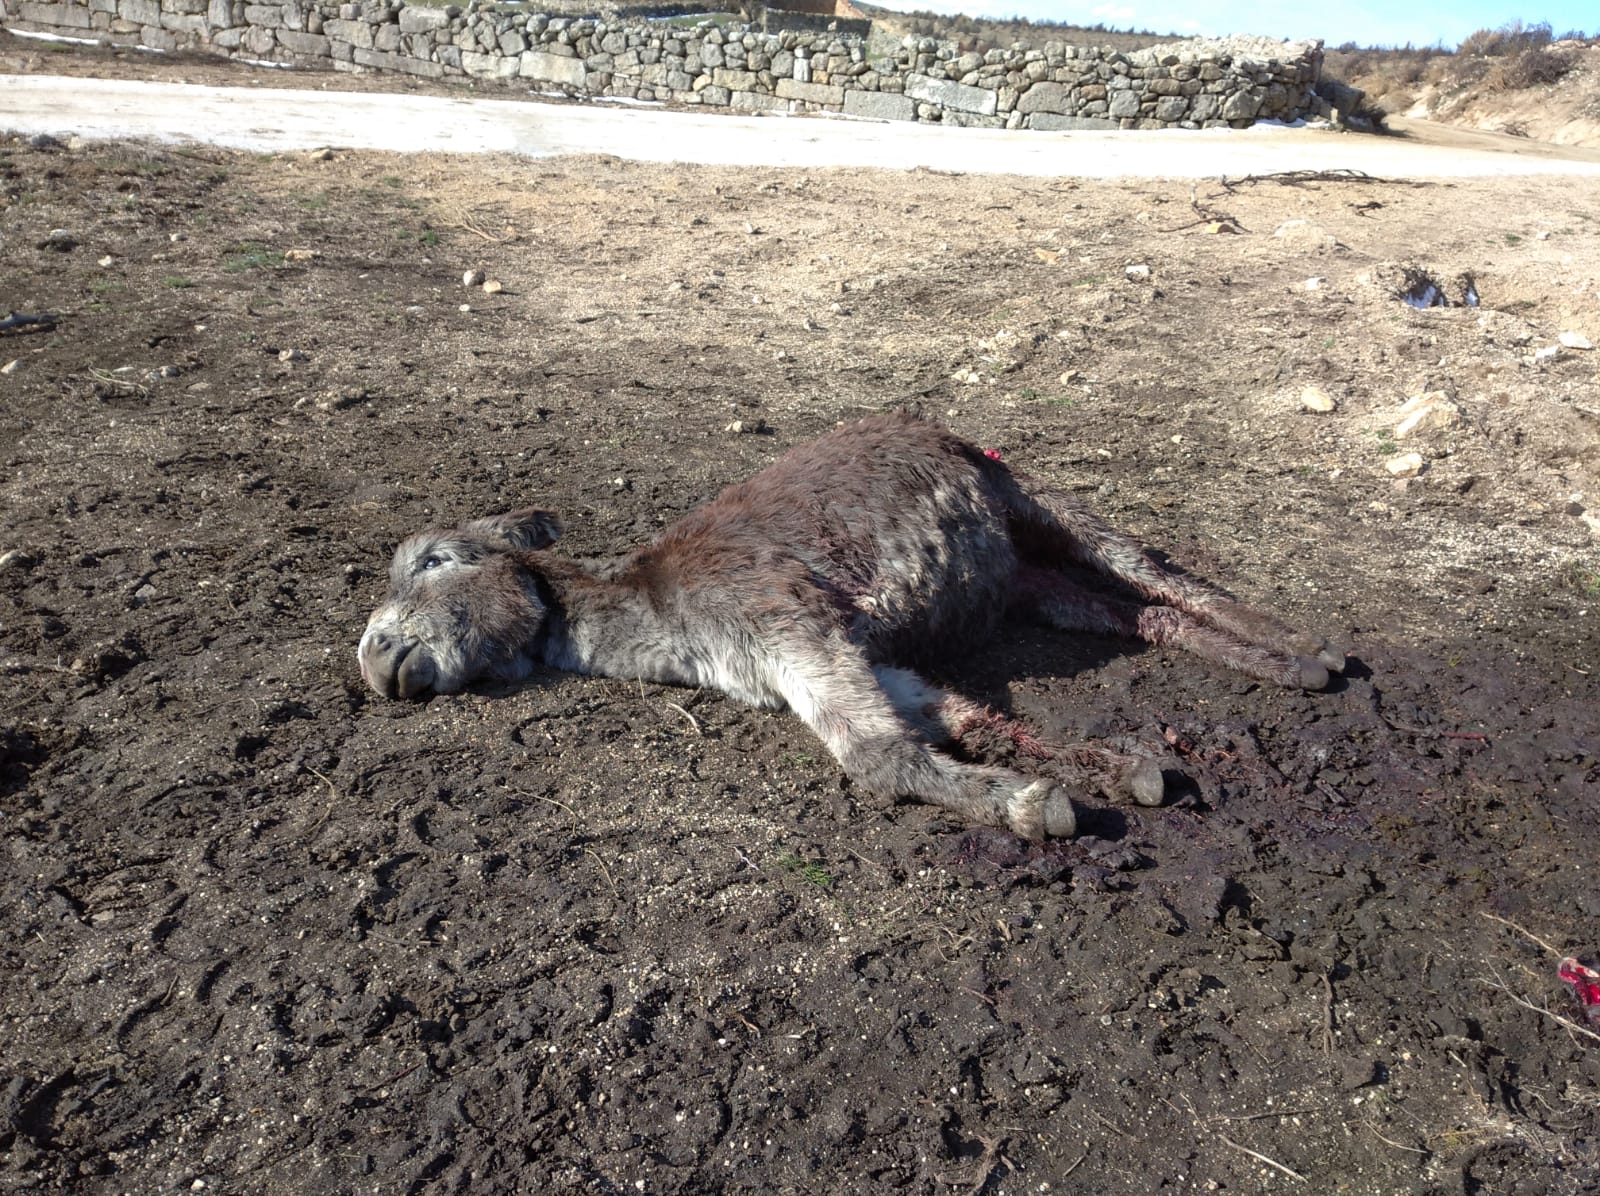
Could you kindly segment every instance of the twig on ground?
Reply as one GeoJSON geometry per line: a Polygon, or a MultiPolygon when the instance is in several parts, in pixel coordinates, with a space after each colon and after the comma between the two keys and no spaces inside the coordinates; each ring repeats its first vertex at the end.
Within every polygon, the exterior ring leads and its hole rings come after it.
{"type": "Polygon", "coordinates": [[[1123,1137],[1134,1137],[1131,1133],[1116,1124],[1096,1111],[1091,1109],[1089,1115],[1111,1131],[1123,1137]]]}
{"type": "MultiPolygon", "coordinates": [[[[1203,1116],[1199,1114],[1191,1098],[1185,1094],[1183,1099],[1189,1114],[1196,1123],[1213,1122],[1251,1121],[1304,1115],[1325,1112],[1326,1106],[1289,1108],[1278,1110],[1267,1110],[1250,1113],[1236,1114],[1210,1113],[1203,1116]]],[[[1176,1111],[1181,1111],[1168,1100],[1166,1103],[1176,1111]]]]}
{"type": "Polygon", "coordinates": [[[1335,997],[1330,972],[1326,972],[1321,976],[1325,995],[1323,1035],[1324,1055],[1332,1056],[1335,1026],[1335,997]]]}
{"type": "Polygon", "coordinates": [[[1566,953],[1556,948],[1546,940],[1534,934],[1510,919],[1505,918],[1486,911],[1479,911],[1481,917],[1509,927],[1557,957],[1564,957],[1566,953]]]}
{"type": "Polygon", "coordinates": [[[1208,1114],[1205,1119],[1211,1121],[1252,1121],[1305,1115],[1324,1112],[1325,1107],[1303,1107],[1281,1110],[1269,1110],[1245,1114],[1208,1114]]]}
{"type": "Polygon", "coordinates": [[[1556,1021],[1570,1032],[1583,1035],[1600,1043],[1600,1034],[1543,1006],[1538,1005],[1519,996],[1500,979],[1492,979],[1480,978],[1479,982],[1488,987],[1501,991],[1517,1005],[1556,1021]]]}
{"type": "Polygon", "coordinates": [[[419,1061],[390,1077],[377,1083],[370,1085],[365,1091],[372,1092],[389,1086],[404,1078],[422,1067],[425,1061],[419,1061]]]}
{"type": "Polygon", "coordinates": [[[1319,791],[1336,803],[1341,805],[1346,804],[1346,800],[1342,794],[1331,785],[1324,781],[1318,779],[1314,782],[1319,791]]]}
{"type": "Polygon", "coordinates": [[[972,936],[960,933],[949,927],[939,927],[950,941],[948,953],[943,944],[936,945],[941,955],[948,962],[953,962],[964,948],[973,944],[975,940],[972,936]]]}
{"type": "Polygon", "coordinates": [[[1300,1182],[1305,1183],[1309,1182],[1305,1177],[1291,1168],[1273,1159],[1266,1155],[1244,1146],[1234,1141],[1225,1134],[1218,1134],[1219,1139],[1225,1144],[1283,1173],[1300,1182]]]}
{"type": "Polygon", "coordinates": [[[966,1185],[965,1196],[977,1196],[987,1184],[998,1162],[1002,1161],[1001,1147],[1004,1140],[1000,1138],[989,1138],[980,1134],[978,1137],[984,1148],[983,1154],[975,1164],[970,1174],[959,1178],[938,1173],[935,1178],[938,1182],[951,1186],[966,1185]]]}
{"type": "Polygon", "coordinates": [[[600,856],[590,848],[585,847],[582,852],[592,858],[608,883],[614,898],[619,898],[619,893],[609,871],[600,856]]]}
{"type": "Polygon", "coordinates": [[[1217,225],[1217,231],[1228,231],[1238,233],[1246,231],[1237,219],[1225,213],[1219,212],[1203,203],[1198,196],[1198,182],[1191,185],[1190,205],[1198,218],[1183,224],[1159,230],[1164,233],[1182,231],[1202,225],[1217,225]]]}
{"type": "Polygon", "coordinates": [[[527,794],[536,798],[560,809],[567,813],[575,822],[580,821],[576,812],[567,804],[547,796],[535,794],[527,794]]]}
{"type": "Polygon", "coordinates": [[[734,849],[740,860],[742,866],[761,875],[765,875],[762,870],[748,855],[742,848],[735,846],[734,849]]]}
{"type": "Polygon", "coordinates": [[[104,385],[114,387],[142,397],[148,394],[148,387],[138,382],[128,379],[119,377],[109,371],[91,366],[88,372],[92,378],[104,385]]]}
{"type": "Polygon", "coordinates": [[[469,232],[493,244],[505,244],[520,239],[521,234],[515,227],[507,224],[501,233],[493,233],[484,228],[470,213],[460,211],[454,214],[456,218],[450,226],[469,232]]]}
{"type": "Polygon", "coordinates": [[[966,1196],[977,1196],[986,1185],[997,1164],[1004,1161],[1009,1167],[1009,1162],[1002,1153],[1004,1139],[1000,1138],[989,1139],[980,1135],[980,1140],[984,1145],[984,1153],[978,1164],[973,1182],[967,1190],[966,1196]]]}
{"type": "Polygon", "coordinates": [[[688,722],[697,736],[704,737],[704,733],[697,719],[687,709],[675,702],[668,701],[664,705],[682,715],[688,722]]]}
{"type": "Polygon", "coordinates": [[[333,799],[321,817],[312,826],[307,829],[305,836],[307,840],[311,839],[315,833],[329,818],[340,799],[340,795],[330,778],[308,765],[302,764],[301,767],[322,781],[328,788],[333,799]]]}
{"type": "Polygon", "coordinates": [[[1416,180],[1375,176],[1359,170],[1347,168],[1321,170],[1300,170],[1277,172],[1259,175],[1248,175],[1235,179],[1221,178],[1220,183],[1227,191],[1246,184],[1271,183],[1294,186],[1300,186],[1315,182],[1339,182],[1402,185],[1416,188],[1428,185],[1416,180]]]}
{"type": "Polygon", "coordinates": [[[875,868],[887,873],[889,870],[887,866],[865,856],[846,844],[845,848],[846,852],[861,862],[875,868]]]}
{"type": "Polygon", "coordinates": [[[1415,1153],[1427,1156],[1433,1153],[1425,1148],[1407,1146],[1388,1137],[1384,1134],[1369,1120],[1361,1119],[1362,1123],[1376,1136],[1382,1141],[1395,1148],[1406,1152],[1415,1153]]]}

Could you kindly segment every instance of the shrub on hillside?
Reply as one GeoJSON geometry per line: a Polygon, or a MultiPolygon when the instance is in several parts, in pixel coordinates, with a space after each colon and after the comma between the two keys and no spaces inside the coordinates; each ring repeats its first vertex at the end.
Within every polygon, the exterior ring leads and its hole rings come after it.
{"type": "Polygon", "coordinates": [[[1484,76],[1483,87],[1491,93],[1516,91],[1552,84],[1574,69],[1577,63],[1574,55],[1542,48],[1526,49],[1514,57],[1497,62],[1484,76]]]}
{"type": "Polygon", "coordinates": [[[1361,48],[1347,45],[1327,52],[1323,68],[1323,77],[1342,81],[1362,89],[1373,106],[1389,113],[1403,112],[1413,104],[1421,87],[1438,83],[1457,60],[1450,51],[1435,47],[1392,49],[1361,48]]]}
{"type": "Polygon", "coordinates": [[[1458,49],[1459,54],[1470,56],[1503,57],[1518,56],[1528,51],[1547,48],[1554,39],[1549,22],[1525,25],[1519,20],[1514,20],[1496,30],[1482,29],[1473,33],[1461,42],[1458,49]]]}

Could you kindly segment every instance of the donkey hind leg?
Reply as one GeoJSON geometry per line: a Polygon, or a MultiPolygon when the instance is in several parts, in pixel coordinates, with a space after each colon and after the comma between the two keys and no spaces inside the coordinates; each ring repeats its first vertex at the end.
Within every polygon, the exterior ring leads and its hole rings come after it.
{"type": "Polygon", "coordinates": [[[1043,742],[1024,722],[931,684],[910,669],[874,665],[873,672],[902,720],[933,744],[957,744],[967,753],[980,757],[993,756],[1009,748],[1022,756],[1049,764],[1047,771],[1062,783],[1115,800],[1130,796],[1143,805],[1159,805],[1164,797],[1164,782],[1159,762],[1154,758],[1131,756],[1087,744],[1069,745],[1043,742]]]}
{"type": "Polygon", "coordinates": [[[1320,660],[1287,654],[1206,623],[1199,617],[1173,607],[1109,601],[1088,590],[1063,573],[1026,565],[1019,567],[1014,603],[1018,614],[1035,619],[1060,630],[1085,631],[1136,638],[1157,646],[1174,646],[1249,676],[1291,688],[1321,689],[1328,683],[1328,670],[1320,660]]]}
{"type": "Polygon", "coordinates": [[[841,641],[831,641],[807,652],[788,654],[776,664],[774,682],[789,706],[821,739],[850,778],[878,796],[908,798],[948,809],[969,821],[1007,828],[1028,839],[1073,835],[1076,819],[1067,793],[1049,780],[1029,778],[1005,769],[963,763],[932,750],[900,717],[859,650],[841,641]]]}
{"type": "Polygon", "coordinates": [[[1149,600],[1193,617],[1176,623],[1165,615],[1149,616],[1149,633],[1166,638],[1152,640],[1181,646],[1246,673],[1292,687],[1320,689],[1326,686],[1329,672],[1342,672],[1346,659],[1322,637],[1297,631],[1272,615],[1237,602],[1206,582],[1170,571],[1156,562],[1139,541],[1113,529],[1069,494],[1016,477],[1016,491],[1007,495],[1013,514],[1034,536],[1043,538],[1045,550],[1059,552],[1119,580],[1149,600]],[[1278,660],[1295,659],[1297,669],[1263,671],[1244,657],[1235,665],[1233,648],[1223,652],[1200,648],[1201,639],[1188,629],[1196,621],[1227,634],[1230,643],[1247,645],[1278,660]]]}

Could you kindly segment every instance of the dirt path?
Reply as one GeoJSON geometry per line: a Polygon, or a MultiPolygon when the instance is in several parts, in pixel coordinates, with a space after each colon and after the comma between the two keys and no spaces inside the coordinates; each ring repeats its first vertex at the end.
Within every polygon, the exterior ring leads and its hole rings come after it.
{"type": "Polygon", "coordinates": [[[56,312],[53,328],[0,332],[0,1036],[0,1187],[13,1192],[974,1193],[1570,1194],[1600,1188],[1600,1045],[1555,973],[1562,953],[1597,954],[1600,417],[1595,354],[1559,340],[1600,342],[1600,189],[1586,177],[1343,180],[1279,174],[1228,184],[631,163],[612,157],[277,152],[0,138],[0,311],[56,312]],[[940,675],[1062,741],[1109,740],[1167,755],[1179,797],[1154,811],[1081,797],[1081,839],[1037,849],[852,790],[800,723],[702,694],[550,674],[523,688],[398,704],[365,692],[352,653],[396,540],[416,527],[535,501],[564,515],[570,552],[612,553],[834,422],[909,402],[1254,600],[1347,640],[1350,677],[1327,695],[1266,691],[1171,652],[1021,630],[940,675]],[[1482,306],[1414,310],[1396,297],[1411,265],[1460,299],[1469,274],[1482,306]],[[1397,439],[1400,403],[1433,391],[1443,424],[1397,439]],[[1338,400],[1320,416],[1301,403],[1309,384],[1338,400]],[[1397,478],[1386,463],[1414,450],[1422,472],[1397,478]],[[476,268],[502,289],[462,289],[476,268]]]}
{"type": "Polygon", "coordinates": [[[1387,121],[1390,130],[1417,145],[1515,155],[1534,159],[1600,163],[1600,149],[1571,145],[1563,145],[1503,133],[1457,126],[1429,120],[1390,115],[1387,121]]]}

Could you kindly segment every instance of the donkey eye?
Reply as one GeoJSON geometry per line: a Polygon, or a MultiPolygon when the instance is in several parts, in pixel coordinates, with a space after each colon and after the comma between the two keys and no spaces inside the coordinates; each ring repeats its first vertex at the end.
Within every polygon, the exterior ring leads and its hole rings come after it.
{"type": "Polygon", "coordinates": [[[422,561],[421,568],[424,570],[430,570],[435,569],[441,566],[446,562],[438,555],[430,555],[422,561]]]}

